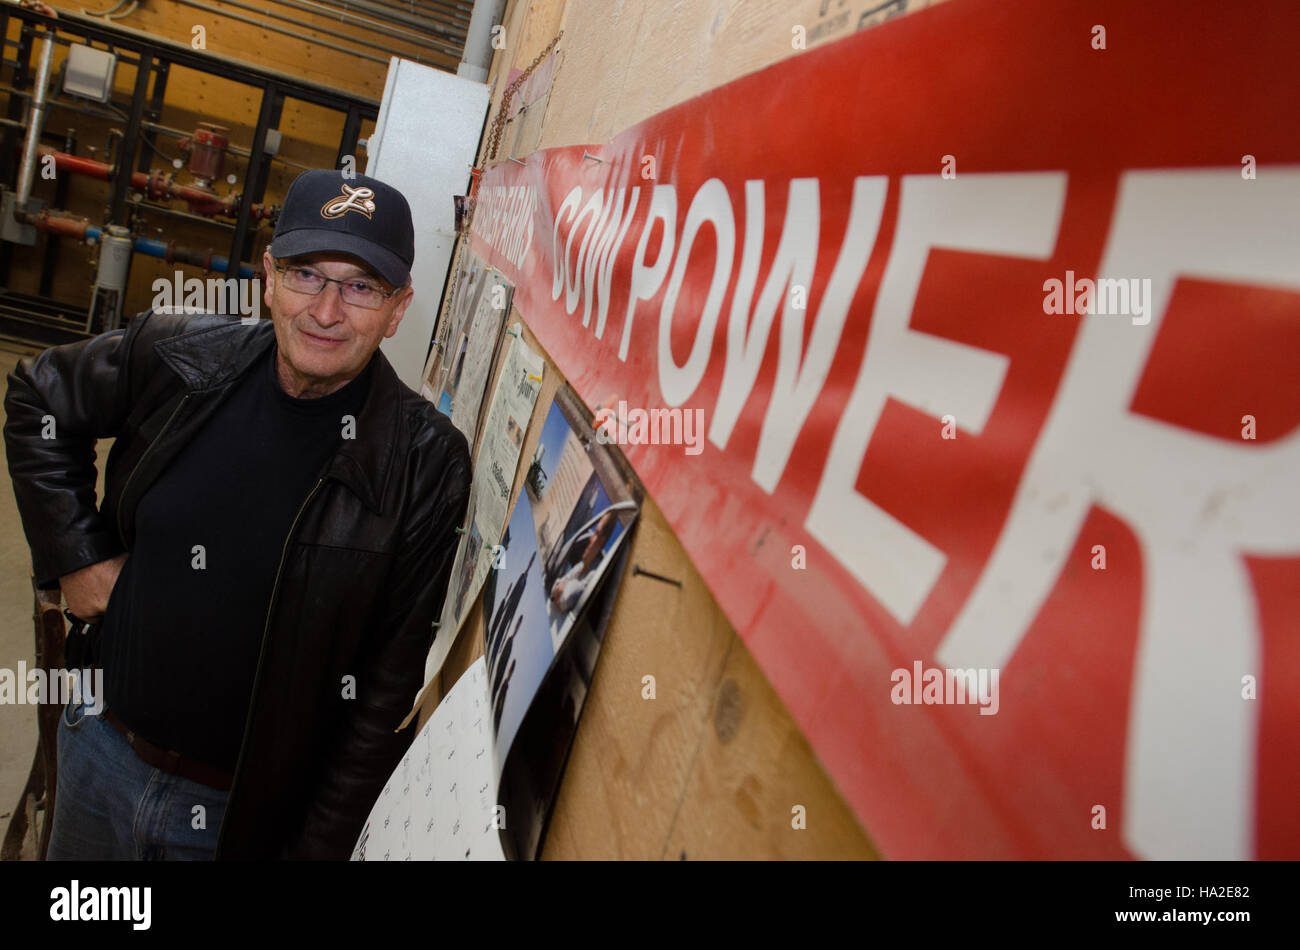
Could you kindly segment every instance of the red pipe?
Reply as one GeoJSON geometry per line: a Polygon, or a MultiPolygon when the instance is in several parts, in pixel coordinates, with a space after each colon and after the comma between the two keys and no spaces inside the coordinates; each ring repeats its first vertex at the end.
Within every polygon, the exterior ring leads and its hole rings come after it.
{"type": "MultiPolygon", "coordinates": [[[[150,172],[132,172],[130,185],[155,200],[170,198],[184,200],[192,213],[208,216],[219,215],[233,218],[238,216],[240,196],[233,193],[223,196],[199,187],[175,184],[172,173],[157,169],[150,172]]],[[[47,146],[40,146],[39,155],[53,155],[56,168],[108,181],[112,179],[113,167],[109,164],[61,152],[47,146]]],[[[253,220],[273,217],[273,211],[269,206],[255,205],[250,208],[250,216],[253,220]]]]}
{"type": "Polygon", "coordinates": [[[112,168],[107,164],[57,151],[47,146],[41,145],[38,150],[43,159],[46,154],[54,155],[56,167],[80,174],[105,180],[110,180],[112,168]]]}
{"type": "Polygon", "coordinates": [[[39,230],[55,234],[77,238],[84,241],[86,237],[86,232],[89,222],[84,218],[79,219],[61,214],[57,215],[52,215],[47,207],[36,214],[28,216],[28,222],[39,230]]]}

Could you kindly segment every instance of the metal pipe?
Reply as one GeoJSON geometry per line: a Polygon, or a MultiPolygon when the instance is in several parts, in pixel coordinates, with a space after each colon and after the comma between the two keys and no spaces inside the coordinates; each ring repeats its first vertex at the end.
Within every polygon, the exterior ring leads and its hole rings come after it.
{"type": "MultiPolygon", "coordinates": [[[[367,0],[374,6],[387,9],[396,14],[407,16],[426,16],[435,20],[441,20],[453,23],[467,24],[470,18],[466,3],[457,0],[453,3],[436,1],[431,3],[396,0],[367,0]]],[[[321,0],[332,5],[345,7],[357,5],[347,0],[321,0]]],[[[472,0],[467,4],[472,6],[472,0]]]]}
{"type": "MultiPolygon", "coordinates": [[[[225,256],[214,254],[211,250],[203,251],[183,245],[138,236],[133,242],[134,252],[162,259],[170,263],[186,263],[209,270],[222,272],[228,268],[228,260],[225,256]]],[[[45,209],[36,214],[23,212],[20,216],[24,222],[44,232],[73,238],[92,243],[99,243],[103,237],[103,228],[89,224],[85,218],[75,218],[45,209]]],[[[238,276],[245,278],[256,276],[255,268],[241,264],[238,276]]]]}
{"type": "MultiPolygon", "coordinates": [[[[274,12],[235,0],[221,0],[224,5],[246,10],[291,23],[299,27],[343,39],[350,39],[359,45],[391,52],[391,47],[365,40],[353,34],[348,34],[304,22],[291,16],[274,12]]],[[[447,57],[454,56],[455,52],[444,44],[440,47],[414,39],[409,31],[404,34],[398,31],[386,34],[401,39],[411,44],[434,50],[447,57]]],[[[296,6],[296,0],[276,0],[290,7],[296,6]]],[[[422,62],[421,58],[417,56],[415,61],[422,62]]]]}
{"type": "Polygon", "coordinates": [[[505,0],[475,0],[468,32],[465,41],[463,56],[457,70],[457,75],[477,82],[486,82],[493,55],[492,40],[492,28],[500,22],[504,7],[505,0]]]}
{"type": "Polygon", "coordinates": [[[323,40],[321,40],[236,13],[194,0],[175,0],[180,4],[200,9],[211,14],[236,20],[320,46],[360,58],[385,65],[389,62],[388,58],[381,58],[323,40]]]}
{"type": "Polygon", "coordinates": [[[213,228],[217,228],[229,233],[234,231],[234,225],[220,220],[169,207],[165,205],[147,201],[140,201],[136,207],[142,211],[149,211],[166,216],[199,224],[213,228]]]}
{"type": "MultiPolygon", "coordinates": [[[[202,188],[174,183],[172,172],[156,169],[149,172],[132,172],[130,178],[130,186],[146,193],[152,200],[167,197],[183,200],[189,205],[192,212],[203,215],[217,214],[228,217],[236,217],[241,195],[233,193],[223,196],[202,188]]],[[[114,181],[114,167],[110,164],[79,156],[70,155],[45,146],[40,146],[39,154],[53,156],[56,168],[106,181],[114,181]]],[[[272,209],[264,204],[250,207],[250,217],[257,219],[270,219],[273,215],[272,209]]]]}
{"type": "MultiPolygon", "coordinates": [[[[49,98],[46,104],[49,109],[59,108],[102,119],[111,120],[126,117],[124,113],[92,108],[62,101],[56,98],[49,98]]],[[[160,132],[177,139],[189,138],[194,132],[179,129],[142,119],[141,127],[151,131],[160,132]]],[[[317,167],[277,156],[271,156],[271,161],[307,170],[317,167]]],[[[0,83],[0,90],[21,98],[31,98],[31,93],[0,83]]],[[[251,155],[251,150],[231,143],[226,150],[232,154],[246,158],[251,155]]],[[[26,123],[0,118],[0,124],[26,129],[26,123]]]]}
{"type": "Polygon", "coordinates": [[[45,113],[46,89],[50,75],[54,42],[52,32],[47,31],[43,37],[37,76],[35,82],[34,95],[29,106],[28,131],[24,146],[15,206],[16,210],[26,210],[33,185],[36,165],[36,156],[45,113]]]}
{"type": "MultiPolygon", "coordinates": [[[[136,252],[162,259],[170,263],[180,262],[200,267],[206,270],[221,273],[228,269],[228,259],[211,251],[201,251],[171,242],[164,242],[142,237],[136,239],[134,247],[136,252]]],[[[250,266],[241,264],[238,270],[238,277],[249,278],[256,276],[257,272],[250,266]]]]}
{"type": "MultiPolygon", "coordinates": [[[[438,35],[443,35],[454,41],[449,43],[427,38],[427,34],[413,35],[410,25],[403,29],[308,0],[271,0],[271,2],[297,10],[335,19],[342,23],[351,23],[373,32],[400,39],[408,43],[455,56],[459,54],[462,39],[450,31],[439,31],[438,35]]],[[[329,32],[318,26],[265,11],[270,15],[285,19],[299,26],[323,32],[329,32]]],[[[347,37],[347,34],[331,33],[331,35],[347,37]]]]}
{"type": "MultiPolygon", "coordinates": [[[[448,35],[450,27],[456,22],[449,17],[443,17],[441,22],[437,19],[429,19],[409,13],[402,12],[391,7],[359,0],[345,0],[345,2],[328,4],[338,9],[358,10],[368,13],[378,18],[436,35],[448,35]]],[[[440,16],[427,10],[433,18],[440,16]]]]}

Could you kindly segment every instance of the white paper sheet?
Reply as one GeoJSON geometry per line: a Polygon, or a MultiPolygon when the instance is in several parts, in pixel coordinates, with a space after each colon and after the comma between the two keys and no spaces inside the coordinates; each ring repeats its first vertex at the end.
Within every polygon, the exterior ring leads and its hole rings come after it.
{"type": "Polygon", "coordinates": [[[425,661],[424,680],[426,685],[436,676],[455,642],[464,619],[494,563],[494,546],[500,543],[507,519],[509,502],[524,437],[540,390],[545,359],[526,345],[520,336],[512,336],[484,426],[482,441],[475,464],[468,532],[462,535],[435,641],[425,661]]]}
{"type": "Polygon", "coordinates": [[[497,785],[494,770],[487,681],[484,659],[480,657],[456,682],[415,739],[381,792],[355,845],[352,859],[369,861],[438,860],[504,860],[498,831],[505,818],[497,807],[497,785]]]}

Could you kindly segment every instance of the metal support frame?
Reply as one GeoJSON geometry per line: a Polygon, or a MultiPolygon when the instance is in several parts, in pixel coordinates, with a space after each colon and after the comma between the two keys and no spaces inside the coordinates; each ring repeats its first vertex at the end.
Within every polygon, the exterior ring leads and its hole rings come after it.
{"type": "MultiPolygon", "coordinates": [[[[153,91],[145,114],[150,124],[156,123],[160,120],[165,91],[169,74],[170,64],[164,60],[158,62],[155,68],[153,91]]],[[[149,129],[143,133],[147,146],[137,157],[137,171],[147,172],[156,154],[157,132],[149,129]]]]}
{"type": "Polygon", "coordinates": [[[339,148],[335,162],[335,168],[341,166],[346,156],[351,156],[357,160],[357,148],[362,118],[358,110],[355,106],[348,109],[339,148]]]}
{"type": "Polygon", "coordinates": [[[127,226],[126,199],[131,183],[131,175],[140,134],[152,64],[152,55],[143,52],[138,65],[131,107],[125,133],[118,147],[113,178],[108,223],[127,226]]]}
{"type": "Polygon", "coordinates": [[[249,161],[236,226],[232,239],[226,273],[226,277],[237,277],[239,267],[245,256],[251,256],[254,234],[248,227],[251,206],[261,201],[264,193],[270,158],[264,151],[268,130],[274,125],[278,125],[282,110],[284,96],[277,84],[268,83],[264,88],[262,101],[250,155],[257,157],[249,161]]]}
{"type": "MultiPolygon", "coordinates": [[[[39,295],[50,296],[53,279],[58,268],[62,242],[52,235],[44,235],[45,245],[39,284],[39,295]]],[[[67,198],[71,176],[64,175],[56,177],[53,207],[64,209],[67,205],[67,198]]],[[[77,145],[75,129],[68,128],[60,144],[61,150],[70,155],[76,155],[77,145]]]]}
{"type": "MultiPolygon", "coordinates": [[[[363,121],[378,119],[379,102],[267,68],[194,49],[186,44],[62,10],[58,20],[27,8],[0,3],[0,41],[4,39],[11,17],[21,22],[12,87],[24,91],[31,85],[33,39],[40,28],[56,31],[60,43],[95,41],[110,48],[122,63],[135,66],[137,72],[125,133],[119,147],[107,223],[129,225],[133,205],[128,200],[131,171],[149,171],[157,155],[139,142],[142,134],[155,141],[154,126],[161,115],[171,65],[182,66],[261,89],[262,100],[235,226],[226,225],[232,232],[227,276],[237,276],[239,267],[253,252],[256,228],[251,226],[251,207],[264,199],[271,157],[264,153],[268,130],[278,127],[286,97],[342,112],[344,120],[335,167],[345,154],[355,155],[363,121]]],[[[48,284],[43,271],[40,298],[0,291],[0,328],[12,322],[29,328],[28,336],[38,340],[69,333],[65,317],[80,308],[47,298],[48,284]],[[46,319],[52,321],[47,332],[34,332],[46,319]]],[[[0,126],[0,183],[13,188],[17,174],[16,153],[22,141],[21,122],[26,110],[23,96],[10,93],[7,104],[8,124],[0,126]]],[[[0,286],[8,286],[12,249],[8,242],[0,242],[0,286]]],[[[51,236],[50,251],[57,246],[51,236]]]]}
{"type": "MultiPolygon", "coordinates": [[[[17,171],[16,156],[23,136],[7,125],[0,139],[0,181],[12,187],[16,182],[17,171]]],[[[33,31],[28,23],[24,21],[21,26],[17,47],[17,57],[12,84],[15,89],[26,89],[30,84],[33,31]]],[[[12,252],[12,247],[8,242],[0,241],[0,285],[9,286],[12,252]]],[[[17,96],[9,95],[7,113],[9,119],[21,122],[24,115],[24,100],[17,96]]],[[[9,16],[8,7],[0,8],[0,40],[7,36],[9,16]]]]}

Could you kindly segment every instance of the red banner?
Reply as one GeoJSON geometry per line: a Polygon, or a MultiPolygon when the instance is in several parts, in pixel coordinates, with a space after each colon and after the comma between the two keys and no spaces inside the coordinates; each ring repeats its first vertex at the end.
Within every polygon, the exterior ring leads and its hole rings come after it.
{"type": "Polygon", "coordinates": [[[786,60],[651,118],[603,146],[548,149],[485,173],[473,226],[473,249],[516,283],[515,304],[588,405],[624,403],[608,426],[870,835],[888,857],[1300,857],[1300,755],[1300,190],[1298,7],[1281,1],[1232,12],[1210,3],[956,0],[786,60]]]}

